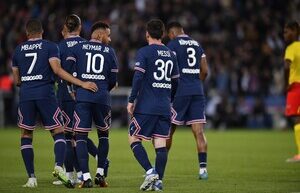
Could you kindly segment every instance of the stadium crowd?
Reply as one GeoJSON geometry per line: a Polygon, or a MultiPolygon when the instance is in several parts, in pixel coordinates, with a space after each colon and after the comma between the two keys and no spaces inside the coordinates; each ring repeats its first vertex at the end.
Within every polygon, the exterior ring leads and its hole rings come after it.
{"type": "Polygon", "coordinates": [[[112,31],[112,45],[115,49],[120,63],[118,76],[120,86],[130,86],[133,73],[134,57],[137,48],[145,45],[144,30],[145,22],[151,18],[160,18],[165,22],[177,20],[182,23],[187,33],[200,42],[205,50],[210,68],[210,75],[204,86],[208,97],[207,106],[207,115],[212,127],[220,128],[233,127],[250,127],[254,128],[267,127],[284,127],[284,97],[285,93],[283,71],[283,52],[285,47],[282,36],[282,30],[285,22],[289,19],[298,19],[299,15],[300,1],[262,0],[245,1],[239,0],[205,0],[201,1],[193,0],[137,0],[133,1],[101,0],[86,1],[82,0],[52,0],[48,1],[36,0],[21,1],[12,0],[8,2],[0,1],[0,95],[4,97],[5,115],[6,124],[16,124],[16,89],[11,86],[12,82],[10,75],[11,57],[15,47],[26,39],[24,32],[24,24],[29,18],[36,17],[41,19],[45,28],[44,38],[56,42],[62,40],[61,31],[65,17],[71,13],[76,13],[82,18],[83,26],[82,37],[89,38],[89,30],[93,22],[100,19],[110,23],[112,31]]]}

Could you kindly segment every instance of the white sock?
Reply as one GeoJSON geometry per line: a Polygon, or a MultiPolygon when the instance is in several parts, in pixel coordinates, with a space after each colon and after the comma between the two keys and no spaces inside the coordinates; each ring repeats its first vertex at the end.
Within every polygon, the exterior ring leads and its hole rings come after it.
{"type": "Polygon", "coordinates": [[[78,171],[80,172],[77,172],[77,178],[81,178],[82,174],[82,171],[78,171]]]}
{"type": "Polygon", "coordinates": [[[149,169],[146,173],[147,174],[151,174],[153,170],[153,168],[149,169]]]}
{"type": "Polygon", "coordinates": [[[92,178],[91,177],[91,176],[89,172],[88,173],[84,173],[83,176],[83,180],[85,181],[92,178]]]}
{"type": "Polygon", "coordinates": [[[205,168],[200,168],[199,170],[199,174],[204,174],[202,173],[207,172],[207,169],[205,168]]]}
{"type": "Polygon", "coordinates": [[[102,168],[97,168],[96,174],[97,173],[99,173],[102,177],[104,174],[104,169],[102,168]]]}

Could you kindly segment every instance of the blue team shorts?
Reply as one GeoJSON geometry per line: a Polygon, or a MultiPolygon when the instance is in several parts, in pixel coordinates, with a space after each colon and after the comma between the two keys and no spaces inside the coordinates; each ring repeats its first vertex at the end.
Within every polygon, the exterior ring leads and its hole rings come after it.
{"type": "Polygon", "coordinates": [[[77,102],[75,106],[74,119],[75,123],[74,124],[74,131],[81,132],[88,132],[92,130],[92,121],[93,119],[96,127],[96,128],[102,131],[106,131],[110,128],[111,122],[111,107],[106,105],[94,103],[84,102],[77,102]]]}
{"type": "Polygon", "coordinates": [[[176,125],[191,125],[197,123],[206,123],[205,110],[205,97],[201,95],[194,95],[192,96],[183,96],[175,97],[173,103],[172,110],[171,108],[172,114],[172,123],[176,125]]]}
{"type": "Polygon", "coordinates": [[[64,121],[64,127],[65,131],[72,132],[73,132],[73,115],[75,107],[75,101],[62,101],[60,104],[60,106],[62,113],[64,121]]]}
{"type": "Polygon", "coordinates": [[[36,125],[37,112],[40,116],[43,124],[47,131],[48,130],[52,130],[63,126],[63,120],[60,108],[58,106],[56,99],[42,99],[38,100],[24,101],[20,102],[18,110],[18,126],[21,128],[28,130],[34,130],[36,125]]]}
{"type": "Polygon", "coordinates": [[[153,138],[169,138],[170,132],[171,120],[170,116],[160,115],[139,114],[135,113],[133,117],[130,124],[129,129],[129,135],[131,136],[135,136],[141,139],[147,140],[151,140],[153,138]]]}

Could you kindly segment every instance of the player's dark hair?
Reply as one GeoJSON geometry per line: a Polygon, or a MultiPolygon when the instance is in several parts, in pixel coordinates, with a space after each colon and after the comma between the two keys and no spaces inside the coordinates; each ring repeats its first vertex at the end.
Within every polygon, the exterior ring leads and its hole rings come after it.
{"type": "Polygon", "coordinates": [[[161,20],[157,19],[153,19],[149,21],[146,26],[146,30],[152,38],[157,39],[161,39],[164,33],[165,28],[164,24],[161,20]]]}
{"type": "Polygon", "coordinates": [[[36,19],[32,19],[28,20],[25,26],[26,30],[27,33],[30,34],[35,34],[43,32],[42,24],[41,24],[40,20],[36,19]]]}
{"type": "Polygon", "coordinates": [[[296,21],[291,21],[287,23],[286,23],[285,27],[290,29],[294,31],[296,31],[297,35],[299,35],[300,31],[300,27],[298,22],[296,21]]]}
{"type": "Polygon", "coordinates": [[[167,30],[168,32],[171,28],[175,28],[182,29],[183,28],[181,24],[177,21],[171,21],[173,22],[169,22],[167,25],[167,30]]]}
{"type": "Polygon", "coordinates": [[[97,22],[92,25],[91,31],[91,35],[95,30],[100,29],[106,29],[110,28],[108,24],[104,22],[100,21],[97,22]]]}
{"type": "Polygon", "coordinates": [[[65,25],[67,28],[68,32],[72,32],[78,29],[81,24],[81,21],[79,17],[75,14],[72,14],[67,16],[65,21],[65,25]]]}

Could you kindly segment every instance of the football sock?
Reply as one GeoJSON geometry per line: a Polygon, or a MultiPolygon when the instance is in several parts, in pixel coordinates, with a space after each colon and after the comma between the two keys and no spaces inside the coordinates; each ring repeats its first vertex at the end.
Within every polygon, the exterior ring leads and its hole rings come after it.
{"type": "Polygon", "coordinates": [[[34,164],[33,159],[34,161],[34,155],[32,143],[32,138],[21,138],[21,152],[22,156],[26,169],[27,173],[29,178],[34,177],[35,177],[34,170],[34,164]]]}
{"type": "Polygon", "coordinates": [[[294,127],[295,137],[297,147],[298,153],[299,155],[300,153],[300,124],[296,124],[294,127]]]}
{"type": "Polygon", "coordinates": [[[87,138],[87,146],[89,154],[90,154],[94,157],[97,155],[98,151],[98,149],[94,143],[90,138],[87,138]]]}
{"type": "Polygon", "coordinates": [[[198,153],[198,159],[200,168],[206,168],[207,164],[207,153],[205,152],[202,152],[198,153]]]}
{"type": "Polygon", "coordinates": [[[66,143],[64,133],[58,133],[53,136],[54,142],[54,146],[55,160],[55,164],[58,166],[62,167],[65,159],[66,147],[66,143]]]}
{"type": "Polygon", "coordinates": [[[76,151],[76,147],[73,147],[74,156],[73,165],[76,171],[77,172],[81,172],[80,165],[79,167],[78,159],[76,151]]]}
{"type": "Polygon", "coordinates": [[[66,172],[72,172],[74,169],[73,164],[75,159],[76,161],[76,159],[73,146],[72,145],[72,134],[68,132],[66,134],[65,132],[66,144],[66,153],[64,163],[66,170],[66,172]]]}
{"type": "Polygon", "coordinates": [[[98,151],[98,155],[97,153],[98,158],[97,163],[97,168],[100,169],[96,172],[101,171],[100,174],[100,175],[104,175],[103,169],[108,155],[109,148],[109,144],[108,131],[101,131],[99,130],[97,131],[99,140],[98,151]]]}
{"type": "Polygon", "coordinates": [[[152,166],[149,160],[147,153],[144,148],[142,144],[140,143],[142,142],[134,142],[130,145],[135,157],[139,163],[144,169],[146,171],[147,171],[152,168],[152,166]]]}
{"type": "Polygon", "coordinates": [[[163,180],[161,179],[163,178],[166,165],[167,161],[167,151],[166,147],[161,147],[163,148],[159,148],[155,149],[156,153],[155,169],[157,172],[159,176],[159,180],[163,180]]]}
{"type": "Polygon", "coordinates": [[[77,157],[79,164],[81,170],[83,174],[88,173],[89,173],[88,162],[88,158],[87,141],[87,134],[76,134],[76,151],[77,157]]]}

